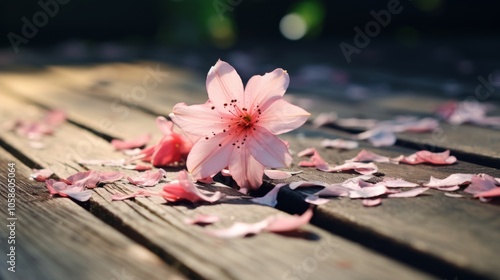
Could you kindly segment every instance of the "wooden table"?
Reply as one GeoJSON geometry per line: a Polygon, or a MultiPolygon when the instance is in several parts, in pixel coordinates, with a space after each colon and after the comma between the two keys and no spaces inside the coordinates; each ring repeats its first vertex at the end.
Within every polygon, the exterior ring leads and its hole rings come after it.
{"type": "MultiPolygon", "coordinates": [[[[166,204],[155,198],[137,198],[133,200],[111,202],[111,195],[118,192],[132,193],[131,185],[120,182],[97,188],[89,203],[77,203],[67,198],[51,198],[43,184],[28,180],[32,168],[51,168],[60,178],[88,169],[114,169],[76,164],[79,159],[122,158],[108,142],[114,138],[132,138],[140,134],[152,133],[156,140],[161,136],[154,123],[156,115],[168,115],[176,102],[201,103],[206,100],[204,77],[169,65],[150,62],[100,64],[83,66],[57,66],[19,69],[0,73],[0,123],[19,118],[37,118],[49,109],[59,108],[67,111],[68,119],[52,136],[44,137],[44,149],[34,149],[26,139],[11,132],[1,131],[0,146],[1,217],[4,224],[7,219],[6,207],[8,163],[15,163],[16,189],[16,273],[9,272],[6,267],[8,227],[1,226],[1,279],[306,279],[500,279],[500,210],[498,203],[484,203],[469,197],[458,199],[446,197],[442,192],[429,190],[426,195],[408,199],[386,199],[380,207],[366,208],[357,200],[338,198],[316,208],[310,225],[305,226],[298,236],[265,233],[253,237],[222,240],[207,236],[202,227],[184,224],[183,220],[198,213],[218,214],[223,218],[221,223],[209,227],[226,227],[235,221],[254,222],[279,212],[302,213],[309,205],[304,201],[307,191],[293,191],[284,186],[279,192],[277,209],[251,203],[236,191],[219,182],[211,188],[242,198],[239,203],[213,205],[184,203],[166,204]],[[140,94],[139,87],[148,88],[140,94]]],[[[423,148],[435,151],[450,149],[459,159],[457,164],[446,166],[376,164],[385,176],[400,177],[413,182],[427,181],[430,176],[443,178],[453,173],[486,173],[500,178],[500,132],[490,129],[466,125],[454,126],[443,123],[439,134],[398,134],[397,146],[376,149],[364,141],[359,149],[344,151],[321,149],[319,143],[324,138],[348,137],[350,132],[334,127],[316,128],[308,123],[298,130],[283,136],[295,152],[307,147],[317,147],[328,162],[336,164],[352,157],[363,148],[389,156],[412,153],[423,148]]],[[[356,101],[323,99],[291,90],[292,101],[306,107],[314,116],[322,112],[336,111],[341,117],[364,117],[388,119],[399,113],[428,117],[442,98],[425,95],[391,95],[366,101],[356,101]]],[[[284,181],[310,180],[330,182],[341,182],[356,175],[341,173],[323,173],[310,168],[302,168],[304,172],[284,181]]],[[[299,159],[294,157],[295,170],[299,159]]]]}

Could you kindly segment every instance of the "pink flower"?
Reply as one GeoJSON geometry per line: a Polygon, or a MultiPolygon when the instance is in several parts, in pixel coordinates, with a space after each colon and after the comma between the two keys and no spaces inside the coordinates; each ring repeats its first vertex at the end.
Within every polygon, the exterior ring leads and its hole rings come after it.
{"type": "Polygon", "coordinates": [[[287,72],[282,69],[277,69],[262,76],[256,75],[250,79],[245,89],[239,76],[233,67],[227,63],[219,60],[208,72],[206,84],[209,100],[204,104],[188,106],[183,103],[176,104],[170,116],[174,123],[187,133],[199,137],[187,158],[187,167],[196,179],[202,179],[213,175],[227,167],[238,185],[243,188],[256,189],[260,187],[265,167],[272,168],[288,167],[292,160],[286,144],[275,135],[288,132],[299,127],[307,120],[309,113],[302,109],[289,103],[282,98],[288,86],[289,80],[287,72]]]}

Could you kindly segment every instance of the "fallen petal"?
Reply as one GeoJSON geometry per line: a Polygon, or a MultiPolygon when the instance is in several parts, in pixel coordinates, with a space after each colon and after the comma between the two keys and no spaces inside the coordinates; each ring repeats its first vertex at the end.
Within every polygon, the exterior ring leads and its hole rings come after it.
{"type": "Polygon", "coordinates": [[[133,177],[128,176],[127,179],[129,182],[135,185],[145,187],[151,187],[155,185],[166,176],[166,172],[162,169],[158,169],[156,170],[150,170],[142,173],[137,176],[133,177]]]}
{"type": "Polygon", "coordinates": [[[459,190],[461,188],[458,186],[452,186],[448,187],[438,187],[437,190],[448,192],[453,191],[459,190]]]}
{"type": "Polygon", "coordinates": [[[287,232],[295,230],[304,225],[308,224],[313,215],[313,208],[311,207],[301,215],[292,215],[294,216],[286,215],[282,215],[278,214],[274,216],[268,217],[269,223],[264,230],[270,232],[287,232]]]}
{"type": "Polygon", "coordinates": [[[315,195],[309,195],[305,198],[305,202],[306,202],[310,204],[317,205],[322,205],[327,203],[331,200],[330,199],[320,198],[319,196],[315,195]]]}
{"type": "Polygon", "coordinates": [[[474,197],[484,198],[495,197],[500,197],[500,187],[496,187],[496,188],[483,192],[475,194],[474,197]]]}
{"type": "Polygon", "coordinates": [[[395,198],[400,198],[415,197],[421,194],[429,189],[430,188],[424,187],[420,188],[416,188],[409,191],[402,192],[393,194],[389,194],[388,197],[395,198]]]}
{"type": "Polygon", "coordinates": [[[277,204],[277,196],[281,187],[285,186],[287,184],[277,184],[272,190],[268,192],[265,196],[251,199],[252,202],[260,204],[265,205],[272,207],[275,207],[277,204]]]}
{"type": "Polygon", "coordinates": [[[378,199],[363,199],[362,202],[363,206],[370,207],[372,207],[380,205],[382,203],[382,199],[380,198],[376,198],[378,199]]]}
{"type": "Polygon", "coordinates": [[[331,148],[349,150],[358,148],[359,144],[355,141],[339,139],[325,139],[319,144],[323,147],[327,148],[331,148]]]}
{"type": "Polygon", "coordinates": [[[491,176],[486,174],[479,174],[472,177],[470,185],[465,189],[464,188],[464,192],[468,193],[473,194],[483,193],[496,188],[496,183],[495,179],[491,176]]]}
{"type": "Polygon", "coordinates": [[[444,195],[449,197],[456,198],[460,198],[464,196],[459,194],[453,193],[451,193],[445,192],[444,195]]]}
{"type": "Polygon", "coordinates": [[[385,186],[381,185],[377,185],[373,186],[365,187],[354,190],[349,190],[349,197],[352,198],[369,198],[379,196],[386,193],[387,190],[385,186]]]}
{"type": "Polygon", "coordinates": [[[396,188],[398,187],[403,188],[407,188],[418,187],[419,185],[415,183],[409,182],[399,178],[395,179],[390,179],[384,178],[384,180],[380,183],[382,184],[388,188],[396,188]]]}
{"type": "Polygon", "coordinates": [[[30,176],[31,179],[35,179],[34,180],[39,182],[43,182],[49,178],[54,173],[52,170],[48,169],[32,169],[33,173],[30,176]]]}
{"type": "Polygon", "coordinates": [[[112,146],[117,150],[123,150],[139,148],[144,146],[149,142],[151,138],[151,134],[144,134],[146,135],[137,136],[139,137],[130,140],[126,140],[114,139],[111,142],[112,146]]]}
{"type": "Polygon", "coordinates": [[[457,160],[455,156],[450,156],[450,152],[449,150],[439,153],[433,153],[429,151],[423,150],[403,158],[400,162],[408,164],[430,163],[433,164],[446,165],[455,163],[457,160]]]}
{"type": "Polygon", "coordinates": [[[307,148],[298,153],[297,154],[298,157],[310,156],[314,155],[314,154],[316,150],[315,148],[307,148]]]}
{"type": "Polygon", "coordinates": [[[178,172],[178,180],[173,181],[164,185],[161,194],[165,200],[172,202],[183,200],[187,200],[193,202],[202,201],[206,201],[212,203],[218,200],[222,197],[221,193],[217,191],[212,196],[208,196],[202,193],[192,181],[185,170],[183,170],[178,172]]]}
{"type": "Polygon", "coordinates": [[[377,154],[363,149],[353,158],[348,160],[345,161],[347,162],[393,162],[389,157],[383,156],[377,154]]]}
{"type": "Polygon", "coordinates": [[[452,174],[447,177],[443,179],[437,179],[431,176],[429,182],[423,184],[423,186],[428,187],[434,188],[445,187],[449,187],[466,184],[470,183],[470,182],[474,176],[474,174],[473,174],[454,173],[456,174],[452,174]]]}

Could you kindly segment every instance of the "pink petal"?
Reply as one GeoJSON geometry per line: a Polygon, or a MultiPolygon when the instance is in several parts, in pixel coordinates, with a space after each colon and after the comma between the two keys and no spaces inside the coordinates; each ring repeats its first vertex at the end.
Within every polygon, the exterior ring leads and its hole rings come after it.
{"type": "Polygon", "coordinates": [[[368,139],[368,140],[374,147],[390,146],[394,145],[397,139],[393,131],[393,130],[385,128],[386,127],[380,128],[377,127],[370,130],[369,130],[357,135],[358,140],[359,139],[368,139]]]}
{"type": "Polygon", "coordinates": [[[370,207],[372,207],[380,205],[382,203],[382,199],[380,198],[376,198],[378,199],[363,199],[362,202],[363,206],[370,207]]]}
{"type": "Polygon", "coordinates": [[[301,126],[306,122],[310,115],[308,112],[297,106],[293,105],[282,99],[278,99],[271,104],[265,111],[263,110],[261,115],[259,119],[259,125],[264,127],[272,133],[276,135],[288,132],[297,128],[301,126]]]}
{"type": "Polygon", "coordinates": [[[60,110],[51,110],[46,113],[42,120],[42,122],[50,126],[57,126],[65,122],[66,118],[66,114],[64,111],[60,110]]]}
{"type": "Polygon", "coordinates": [[[300,157],[310,156],[314,155],[314,154],[316,151],[316,149],[312,147],[311,148],[307,148],[298,153],[297,156],[300,157]]]}
{"type": "Polygon", "coordinates": [[[348,162],[392,162],[390,158],[385,156],[382,156],[372,152],[362,149],[354,158],[345,161],[348,162]]]}
{"type": "Polygon", "coordinates": [[[309,223],[310,219],[312,218],[313,212],[312,208],[310,208],[300,216],[296,215],[292,216],[288,215],[279,214],[271,216],[257,223],[236,223],[228,228],[212,230],[206,231],[209,235],[220,238],[230,238],[243,237],[252,234],[257,234],[263,231],[272,232],[287,232],[296,230],[300,227],[309,223]]]}
{"type": "Polygon", "coordinates": [[[202,179],[213,175],[229,165],[229,161],[231,157],[234,148],[231,144],[231,139],[227,139],[226,135],[220,133],[208,139],[201,139],[196,142],[193,147],[187,158],[187,162],[186,164],[188,169],[196,179],[202,179]]]}
{"type": "Polygon", "coordinates": [[[273,207],[277,206],[277,196],[281,187],[285,186],[287,184],[277,184],[272,190],[268,192],[265,196],[251,199],[252,202],[273,207]]]}
{"type": "Polygon", "coordinates": [[[486,174],[479,174],[474,176],[473,176],[471,180],[471,184],[465,189],[464,188],[464,192],[468,193],[473,194],[483,193],[496,188],[496,183],[495,179],[491,176],[486,174]]]}
{"type": "Polygon", "coordinates": [[[106,172],[100,171],[102,172],[97,172],[97,173],[99,177],[99,182],[102,183],[111,183],[119,180],[123,178],[124,176],[124,174],[120,172],[110,171],[111,172],[106,172]]]}
{"type": "Polygon", "coordinates": [[[314,195],[321,196],[327,196],[327,197],[331,196],[335,197],[342,196],[348,196],[349,194],[349,190],[341,184],[333,184],[329,185],[326,185],[325,188],[315,193],[314,194],[314,195]]]}
{"type": "Polygon", "coordinates": [[[334,123],[342,127],[349,128],[360,128],[369,129],[374,127],[380,121],[373,119],[369,119],[349,118],[345,118],[341,119],[337,119],[334,123]]]}
{"type": "Polygon", "coordinates": [[[287,72],[280,68],[276,68],[273,72],[267,73],[262,76],[258,75],[251,77],[246,86],[245,91],[245,96],[251,97],[251,104],[249,100],[247,100],[245,105],[251,107],[255,107],[258,105],[264,111],[275,101],[280,99],[284,94],[289,84],[289,76],[287,72]]]}
{"type": "Polygon", "coordinates": [[[370,186],[361,188],[354,190],[349,190],[349,197],[352,198],[369,198],[378,196],[386,193],[387,190],[385,186],[381,185],[376,185],[374,186],[370,186]]]}
{"type": "Polygon", "coordinates": [[[233,224],[231,227],[227,228],[211,230],[207,230],[206,232],[208,235],[220,238],[233,238],[242,237],[253,234],[257,234],[263,231],[268,224],[269,224],[269,220],[263,220],[256,223],[242,223],[238,222],[233,224]]]}
{"type": "Polygon", "coordinates": [[[232,177],[236,182],[240,188],[244,188],[254,190],[259,188],[262,184],[263,177],[264,171],[264,166],[253,157],[250,152],[246,146],[243,146],[239,149],[235,149],[230,159],[228,168],[232,177]]]}
{"type": "Polygon", "coordinates": [[[500,197],[500,187],[496,187],[496,188],[491,189],[487,191],[475,194],[474,197],[484,198],[493,197],[500,197]]]}
{"type": "Polygon", "coordinates": [[[339,139],[324,139],[320,144],[322,147],[329,148],[343,149],[347,150],[354,149],[358,148],[358,142],[354,141],[339,139]]]}
{"type": "Polygon", "coordinates": [[[292,158],[285,143],[266,129],[265,128],[256,126],[256,130],[252,134],[247,140],[248,149],[254,158],[259,162],[266,167],[271,168],[278,168],[287,167],[292,163],[292,158]]]}
{"type": "Polygon", "coordinates": [[[151,134],[147,134],[139,136],[137,138],[130,140],[122,141],[124,140],[114,139],[111,142],[111,143],[115,149],[120,150],[132,149],[141,147],[147,144],[151,138],[151,134]]]}
{"type": "Polygon", "coordinates": [[[68,184],[74,184],[78,181],[84,180],[88,178],[94,171],[90,170],[83,172],[78,172],[66,178],[66,181],[70,183],[68,184]]]}
{"type": "Polygon", "coordinates": [[[165,200],[173,202],[181,200],[187,200],[192,202],[203,201],[211,202],[212,203],[218,200],[222,197],[221,193],[217,191],[212,196],[208,196],[202,193],[192,181],[190,180],[186,171],[184,169],[178,173],[178,180],[168,183],[163,186],[163,190],[161,194],[165,200]]]}
{"type": "Polygon", "coordinates": [[[404,158],[399,162],[410,164],[428,163],[437,164],[444,164],[442,165],[452,164],[456,162],[456,157],[448,155],[451,151],[447,150],[441,153],[433,153],[429,151],[422,150],[404,158]]]}
{"type": "Polygon", "coordinates": [[[190,225],[199,224],[204,225],[216,223],[216,222],[220,221],[220,217],[216,215],[204,214],[197,214],[195,217],[191,218],[185,218],[184,221],[187,224],[192,224],[190,225]]]}
{"type": "Polygon", "coordinates": [[[448,192],[459,190],[461,188],[458,186],[451,186],[449,187],[438,187],[437,190],[448,192]]]}
{"type": "Polygon", "coordinates": [[[276,180],[281,180],[289,178],[295,174],[300,173],[302,172],[293,172],[278,170],[274,170],[266,169],[265,168],[264,173],[268,178],[276,180]]]}
{"type": "Polygon", "coordinates": [[[141,171],[151,170],[153,166],[141,164],[129,164],[131,165],[126,165],[120,166],[124,169],[132,170],[141,171]]]}
{"type": "Polygon", "coordinates": [[[131,183],[138,186],[149,187],[151,187],[155,185],[162,179],[166,176],[166,172],[162,169],[157,169],[159,170],[152,170],[144,172],[135,177],[127,177],[127,180],[131,183]]]}
{"type": "Polygon", "coordinates": [[[61,192],[72,198],[79,201],[84,202],[89,200],[90,199],[93,192],[90,190],[85,190],[83,191],[65,191],[61,192]]]}
{"type": "Polygon", "coordinates": [[[373,163],[348,162],[344,163],[344,164],[329,168],[330,169],[324,170],[320,169],[321,171],[330,172],[336,172],[347,171],[352,170],[358,173],[365,175],[373,174],[377,172],[378,171],[378,167],[373,163]]]}
{"type": "Polygon", "coordinates": [[[204,184],[211,184],[215,182],[213,179],[213,177],[207,177],[205,178],[199,179],[196,181],[204,184]]]}
{"type": "Polygon", "coordinates": [[[210,132],[219,133],[226,128],[230,121],[228,118],[221,119],[221,114],[217,111],[210,108],[214,107],[211,102],[204,103],[206,104],[188,106],[184,103],[180,103],[175,105],[171,114],[169,115],[174,123],[187,133],[198,136],[206,136],[212,133],[210,132]]]}
{"type": "Polygon", "coordinates": [[[174,123],[169,121],[164,117],[162,116],[158,116],[155,120],[157,126],[160,131],[165,135],[169,135],[173,133],[174,132],[173,129],[174,123]]]}
{"type": "Polygon", "coordinates": [[[219,59],[216,64],[209,70],[206,81],[206,86],[209,98],[216,110],[225,113],[224,106],[233,103],[230,101],[237,100],[240,104],[245,104],[243,84],[240,77],[234,68],[229,64],[219,59]]]}
{"type": "Polygon", "coordinates": [[[50,177],[50,176],[55,173],[52,170],[48,169],[32,169],[33,173],[30,176],[30,178],[34,179],[34,180],[39,182],[43,182],[50,177]]]}
{"type": "Polygon", "coordinates": [[[409,191],[402,192],[393,194],[389,194],[388,197],[395,198],[400,198],[415,197],[428,190],[430,188],[424,187],[420,188],[416,188],[409,191]]]}
{"type": "Polygon", "coordinates": [[[275,232],[286,232],[293,231],[304,225],[308,224],[313,215],[313,208],[311,207],[301,215],[295,215],[291,216],[289,215],[279,215],[272,216],[268,218],[269,224],[265,227],[264,231],[275,232]]]}
{"type": "Polygon", "coordinates": [[[47,188],[47,189],[51,195],[57,194],[58,192],[53,186],[53,184],[57,182],[57,181],[53,179],[49,179],[45,181],[45,185],[47,188]]]}
{"type": "Polygon", "coordinates": [[[315,167],[315,164],[313,162],[307,161],[300,161],[298,164],[298,166],[303,167],[315,167]]]}
{"type": "Polygon", "coordinates": [[[330,200],[331,199],[320,198],[319,196],[315,195],[309,195],[305,198],[305,202],[310,203],[308,204],[319,205],[323,205],[329,202],[330,200]]]}
{"type": "Polygon", "coordinates": [[[450,197],[456,198],[460,198],[464,196],[459,194],[453,193],[451,193],[445,192],[444,195],[450,197]]]}
{"type": "Polygon", "coordinates": [[[316,127],[320,127],[326,125],[335,123],[335,122],[337,119],[337,115],[335,112],[332,112],[328,113],[320,113],[313,121],[313,125],[316,127]]]}
{"type": "Polygon", "coordinates": [[[114,201],[120,201],[133,198],[140,196],[142,197],[146,197],[155,195],[159,195],[156,193],[151,192],[144,190],[138,190],[137,192],[130,194],[121,194],[117,193],[111,196],[111,200],[114,201]]]}
{"type": "Polygon", "coordinates": [[[409,182],[399,178],[395,179],[391,179],[385,178],[384,179],[381,183],[382,184],[388,188],[399,188],[397,187],[403,188],[407,188],[418,187],[419,185],[415,183],[409,182]]]}
{"type": "Polygon", "coordinates": [[[289,184],[289,188],[293,190],[300,187],[313,187],[320,186],[325,187],[329,185],[328,183],[316,181],[296,181],[298,182],[293,182],[289,184]]]}
{"type": "Polygon", "coordinates": [[[430,181],[428,182],[423,184],[423,186],[428,187],[434,188],[445,187],[449,187],[466,184],[470,182],[474,176],[474,174],[469,174],[455,173],[457,174],[452,174],[447,177],[443,179],[437,179],[431,176],[430,181]]]}

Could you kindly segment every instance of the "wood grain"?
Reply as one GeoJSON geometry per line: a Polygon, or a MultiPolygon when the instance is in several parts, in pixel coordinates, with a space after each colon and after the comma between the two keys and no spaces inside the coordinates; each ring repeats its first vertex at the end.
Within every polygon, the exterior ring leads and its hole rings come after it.
{"type": "MultiPolygon", "coordinates": [[[[8,163],[15,163],[16,193],[16,203],[15,212],[17,220],[15,233],[16,273],[7,271],[6,259],[7,249],[11,246],[2,241],[1,260],[3,264],[0,276],[4,279],[121,279],[126,276],[141,279],[185,279],[179,272],[165,264],[159,257],[106,224],[67,198],[51,199],[42,184],[28,180],[31,170],[0,147],[0,180],[2,184],[0,195],[2,206],[1,217],[4,222],[7,217],[5,211],[7,207],[7,189],[4,184],[7,180],[8,163]]],[[[3,239],[9,235],[6,226],[1,226],[0,231],[3,239]]]]}
{"type": "MultiPolygon", "coordinates": [[[[443,192],[431,190],[421,197],[404,199],[384,199],[381,207],[367,208],[362,205],[360,200],[353,200],[346,198],[334,199],[327,204],[319,207],[319,216],[323,216],[323,222],[331,219],[357,227],[361,230],[407,246],[418,252],[446,261],[457,268],[473,271],[486,277],[500,278],[500,269],[496,264],[500,247],[500,222],[497,218],[500,212],[498,205],[483,203],[471,198],[455,199],[444,196],[443,192]]],[[[316,147],[325,160],[332,164],[339,164],[353,157],[363,148],[392,158],[402,154],[409,155],[415,150],[397,147],[378,149],[363,144],[358,150],[342,151],[320,148],[320,141],[325,138],[341,138],[347,134],[340,132],[334,133],[327,129],[308,129],[307,126],[297,132],[301,136],[288,135],[283,137],[296,152],[308,147],[316,147]]],[[[486,173],[496,177],[500,177],[500,170],[460,161],[454,165],[446,166],[416,165],[377,163],[379,170],[387,177],[401,178],[413,182],[426,182],[431,177],[444,178],[453,173],[486,173]]],[[[338,183],[356,175],[341,173],[324,173],[311,168],[303,168],[304,172],[293,177],[285,182],[302,180],[311,181],[322,181],[330,183],[338,183]]],[[[282,188],[282,199],[291,203],[302,203],[305,207],[304,196],[299,196],[288,188],[282,188]]],[[[301,159],[295,158],[295,163],[301,159]]]]}

